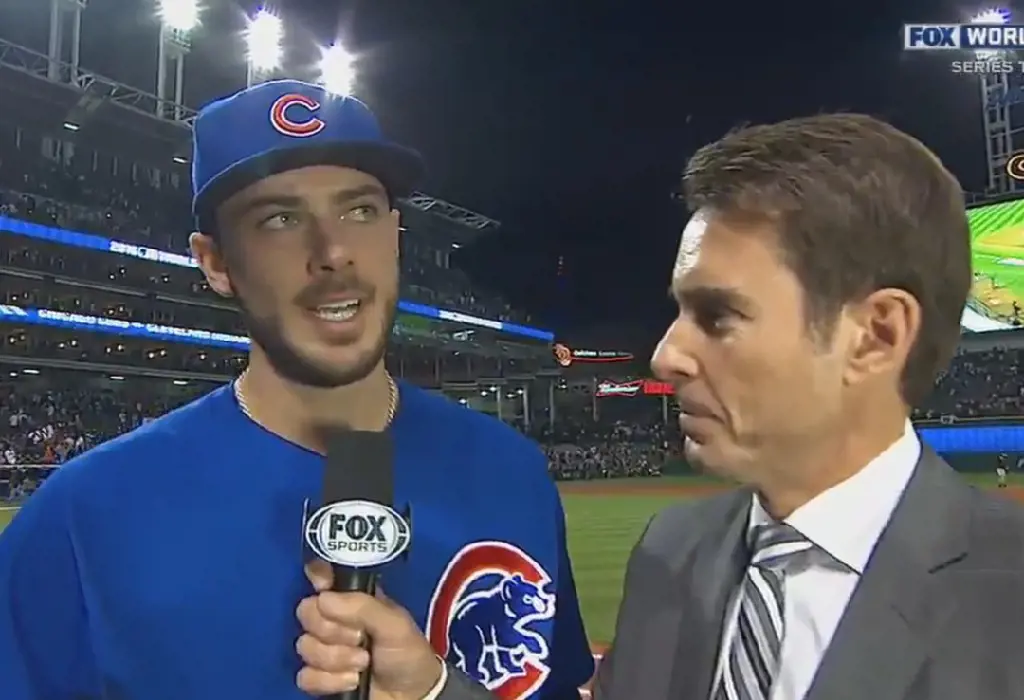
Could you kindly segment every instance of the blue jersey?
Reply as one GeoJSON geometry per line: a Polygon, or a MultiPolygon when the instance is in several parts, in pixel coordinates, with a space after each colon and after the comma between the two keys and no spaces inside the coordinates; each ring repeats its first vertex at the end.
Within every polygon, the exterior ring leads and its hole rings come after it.
{"type": "MultiPolygon", "coordinates": [[[[77,458],[56,471],[32,497],[0,537],[0,679],[4,700],[262,700],[298,700],[306,697],[294,684],[301,663],[293,647],[301,631],[294,614],[298,602],[313,592],[304,575],[303,521],[305,501],[319,502],[324,459],[261,428],[242,414],[228,386],[77,458]]],[[[577,698],[576,690],[592,673],[592,660],[581,620],[565,544],[564,513],[541,452],[525,438],[500,422],[403,383],[400,409],[394,421],[396,506],[411,505],[412,545],[407,557],[390,563],[381,576],[384,591],[411,612],[438,653],[503,698],[577,698]]]]}

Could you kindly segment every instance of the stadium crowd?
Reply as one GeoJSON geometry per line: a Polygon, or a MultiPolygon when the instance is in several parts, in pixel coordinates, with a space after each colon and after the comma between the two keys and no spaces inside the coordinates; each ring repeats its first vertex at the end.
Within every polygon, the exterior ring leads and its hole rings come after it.
{"type": "Polygon", "coordinates": [[[578,414],[572,414],[568,419],[562,420],[553,428],[547,426],[528,432],[543,448],[548,457],[550,473],[557,480],[585,480],[660,475],[663,466],[671,454],[670,431],[663,425],[644,416],[637,416],[636,422],[617,420],[590,420],[578,414]]]}
{"type": "Polygon", "coordinates": [[[115,436],[133,429],[174,407],[164,399],[152,396],[134,397],[66,388],[37,393],[22,392],[15,382],[0,382],[0,470],[0,499],[6,497],[14,498],[25,495],[44,479],[49,471],[41,467],[58,465],[88,449],[115,436]]]}
{"type": "MultiPolygon", "coordinates": [[[[125,389],[117,392],[82,389],[67,386],[30,394],[16,381],[0,382],[0,394],[6,398],[0,406],[0,499],[8,489],[14,495],[22,495],[50,472],[42,467],[55,466],[100,443],[133,429],[191,399],[200,391],[179,392],[176,397],[145,395],[125,389]]],[[[548,456],[552,476],[559,480],[611,478],[658,475],[671,450],[666,430],[660,424],[636,425],[621,422],[590,422],[574,417],[554,430],[546,428],[530,431],[530,435],[540,443],[548,456]]]]}
{"type": "Polygon", "coordinates": [[[933,419],[949,423],[965,419],[1024,415],[1024,374],[1020,369],[1024,363],[1024,348],[993,347],[987,350],[962,353],[955,358],[947,372],[942,375],[928,403],[914,412],[917,420],[933,419]]]}
{"type": "MultiPolygon", "coordinates": [[[[19,390],[17,380],[0,383],[0,495],[9,489],[19,496],[45,476],[45,470],[13,467],[28,465],[57,465],[95,445],[134,428],[192,398],[195,393],[181,392],[173,398],[120,390],[116,393],[61,386],[52,390],[30,393],[19,390]]],[[[678,431],[674,424],[664,425],[655,420],[627,421],[594,421],[577,412],[558,420],[554,428],[545,425],[528,431],[545,449],[553,478],[566,480],[658,475],[679,444],[678,431]]],[[[996,348],[960,354],[939,382],[930,403],[914,412],[917,420],[951,421],[1021,415],[1024,408],[1024,375],[1017,370],[1024,364],[1024,350],[1016,348],[996,348]]]]}

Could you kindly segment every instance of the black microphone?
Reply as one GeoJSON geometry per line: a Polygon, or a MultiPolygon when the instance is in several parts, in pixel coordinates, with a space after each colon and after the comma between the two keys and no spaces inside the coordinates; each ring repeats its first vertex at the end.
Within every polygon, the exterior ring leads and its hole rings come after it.
{"type": "MultiPolygon", "coordinates": [[[[394,492],[394,448],[390,432],[366,432],[339,429],[328,434],[321,507],[308,519],[305,530],[306,542],[315,554],[333,566],[333,591],[375,594],[379,567],[399,557],[407,550],[410,540],[410,524],[393,508],[394,492]]],[[[371,673],[368,668],[361,676],[358,689],[332,696],[337,700],[368,700],[371,673]]],[[[369,652],[372,640],[366,639],[365,645],[369,652]]]]}

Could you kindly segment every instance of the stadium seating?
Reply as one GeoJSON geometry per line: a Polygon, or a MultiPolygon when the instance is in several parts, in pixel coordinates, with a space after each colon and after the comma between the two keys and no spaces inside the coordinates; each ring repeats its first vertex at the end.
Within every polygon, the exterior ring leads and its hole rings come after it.
{"type": "MultiPolygon", "coordinates": [[[[46,376],[10,372],[0,383],[0,395],[10,398],[0,405],[0,499],[4,498],[4,480],[16,484],[31,476],[37,484],[54,467],[93,446],[140,425],[207,391],[215,385],[208,383],[172,383],[138,378],[100,381],[78,372],[48,372],[46,376]],[[11,468],[24,467],[12,477],[11,468]]],[[[671,450],[664,427],[655,423],[595,422],[577,414],[568,414],[556,431],[543,427],[530,433],[546,447],[553,477],[564,480],[595,479],[657,475],[671,450]]]]}
{"type": "Polygon", "coordinates": [[[922,420],[930,419],[948,422],[965,419],[977,419],[1007,417],[1019,417],[1024,414],[1024,374],[1020,369],[1024,360],[1024,351],[1020,348],[996,348],[960,354],[956,357],[949,370],[941,377],[929,402],[915,412],[915,418],[922,420]]]}
{"type": "MultiPolygon", "coordinates": [[[[0,465],[55,465],[96,444],[132,428],[214,387],[212,382],[177,382],[140,378],[92,384],[79,372],[52,372],[42,377],[11,372],[0,384],[0,394],[6,398],[0,406],[0,465]]],[[[530,430],[531,436],[542,443],[549,456],[553,475],[560,479],[596,479],[657,474],[680,442],[674,426],[660,426],[655,415],[636,413],[634,420],[595,422],[583,412],[564,407],[556,428],[546,425],[530,430]]],[[[1024,350],[1004,348],[961,354],[939,382],[930,403],[914,412],[918,421],[954,422],[1019,417],[1024,409],[1024,374],[1017,369],[1024,363],[1024,350]]],[[[172,368],[199,356],[172,354],[157,360],[172,368]]],[[[75,354],[82,349],[67,348],[75,354]]]]}

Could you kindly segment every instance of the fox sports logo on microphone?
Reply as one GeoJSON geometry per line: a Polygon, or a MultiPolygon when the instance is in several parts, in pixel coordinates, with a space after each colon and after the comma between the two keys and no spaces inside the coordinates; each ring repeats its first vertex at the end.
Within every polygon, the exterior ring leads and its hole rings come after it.
{"type": "Polygon", "coordinates": [[[353,568],[375,567],[390,562],[398,557],[408,548],[410,540],[410,526],[400,514],[390,507],[370,501],[352,500],[325,505],[314,512],[307,522],[305,530],[306,542],[315,554],[327,562],[353,568]]]}

